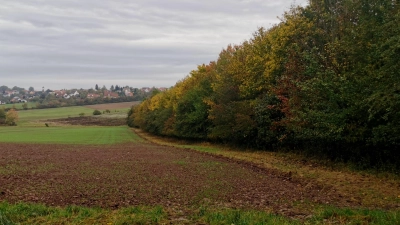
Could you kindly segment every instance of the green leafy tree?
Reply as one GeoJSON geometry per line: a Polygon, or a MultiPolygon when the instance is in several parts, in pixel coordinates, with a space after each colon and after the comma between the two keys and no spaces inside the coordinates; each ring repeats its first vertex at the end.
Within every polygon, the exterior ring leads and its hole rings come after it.
{"type": "MultiPolygon", "coordinates": [[[[199,83],[195,86],[188,90],[177,103],[175,118],[175,125],[174,129],[177,134],[181,137],[190,138],[203,139],[207,138],[210,122],[208,118],[208,113],[209,107],[204,100],[211,94],[212,90],[210,80],[206,78],[208,77],[203,75],[203,77],[199,78],[199,83]]],[[[200,67],[198,71],[192,72],[192,77],[197,73],[204,73],[200,67]]]]}
{"type": "Polygon", "coordinates": [[[0,86],[0,92],[3,93],[7,90],[9,90],[9,88],[8,87],[3,85],[4,86],[0,86]]]}
{"type": "Polygon", "coordinates": [[[1,124],[5,123],[6,117],[6,113],[4,107],[0,108],[0,124],[1,124]]]}
{"type": "Polygon", "coordinates": [[[98,110],[97,109],[93,111],[93,115],[101,115],[102,113],[98,110]]]}

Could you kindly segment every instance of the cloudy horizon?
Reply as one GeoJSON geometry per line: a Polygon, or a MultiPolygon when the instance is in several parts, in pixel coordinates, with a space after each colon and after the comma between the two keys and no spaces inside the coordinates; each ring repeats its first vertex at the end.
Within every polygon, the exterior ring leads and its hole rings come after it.
{"type": "Polygon", "coordinates": [[[250,38],[259,27],[268,28],[279,22],[278,18],[293,5],[306,5],[308,0],[263,1],[259,0],[216,1],[172,0],[168,1],[142,0],[135,1],[123,0],[59,0],[55,1],[45,0],[18,0],[14,1],[4,1],[0,6],[0,85],[23,87],[27,89],[31,86],[39,91],[42,87],[54,89],[92,88],[96,85],[109,87],[113,85],[139,87],[170,87],[186,76],[200,64],[206,64],[217,59],[220,52],[230,44],[239,44],[250,38]]]}

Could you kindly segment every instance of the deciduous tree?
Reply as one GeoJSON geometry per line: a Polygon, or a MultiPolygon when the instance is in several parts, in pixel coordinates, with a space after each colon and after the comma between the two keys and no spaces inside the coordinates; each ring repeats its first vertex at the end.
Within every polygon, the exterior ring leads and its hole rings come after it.
{"type": "Polygon", "coordinates": [[[6,124],[10,125],[11,126],[15,126],[19,119],[19,116],[17,111],[13,109],[11,109],[7,112],[6,117],[6,121],[5,119],[6,124]]]}

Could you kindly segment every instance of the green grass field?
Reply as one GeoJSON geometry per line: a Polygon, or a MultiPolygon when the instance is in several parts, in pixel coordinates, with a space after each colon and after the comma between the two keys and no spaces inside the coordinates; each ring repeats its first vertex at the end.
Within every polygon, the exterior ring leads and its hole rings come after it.
{"type": "Polygon", "coordinates": [[[90,145],[101,144],[114,144],[138,141],[139,137],[127,127],[122,126],[120,127],[0,127],[0,142],[15,143],[20,143],[63,144],[86,144],[90,145]]]}
{"type": "MultiPolygon", "coordinates": [[[[45,127],[45,121],[49,119],[53,119],[73,117],[79,117],[79,114],[83,113],[87,116],[92,116],[94,109],[83,106],[76,106],[74,107],[69,107],[45,109],[27,110],[18,111],[19,115],[19,121],[17,122],[17,126],[12,127],[8,126],[4,126],[0,127],[0,142],[17,143],[32,143],[83,144],[112,144],[136,141],[139,139],[128,127],[99,127],[77,126],[59,126],[45,127]]],[[[109,114],[103,116],[122,116],[126,115],[124,107],[120,109],[115,109],[109,114]]]]}
{"type": "MultiPolygon", "coordinates": [[[[12,108],[14,107],[19,110],[23,109],[22,105],[25,103],[15,103],[13,104],[9,104],[1,105],[0,107],[4,106],[6,108],[12,108]]],[[[36,103],[34,102],[28,102],[27,105],[30,110],[32,107],[36,107],[36,103]]]]}
{"type": "Polygon", "coordinates": [[[93,111],[94,110],[83,106],[76,106],[74,107],[53,108],[49,109],[39,109],[33,110],[19,111],[19,119],[18,126],[25,126],[29,124],[27,123],[34,123],[41,120],[54,119],[72,117],[78,117],[80,113],[84,113],[87,117],[88,116],[92,115],[93,111]]]}

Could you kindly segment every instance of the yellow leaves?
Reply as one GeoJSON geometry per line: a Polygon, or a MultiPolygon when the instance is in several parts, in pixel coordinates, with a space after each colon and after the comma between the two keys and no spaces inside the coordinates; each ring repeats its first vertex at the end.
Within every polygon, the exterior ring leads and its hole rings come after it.
{"type": "Polygon", "coordinates": [[[18,122],[19,118],[18,112],[16,110],[12,109],[11,109],[7,112],[6,117],[6,121],[5,121],[8,125],[12,126],[16,125],[16,122],[18,122]]]}

